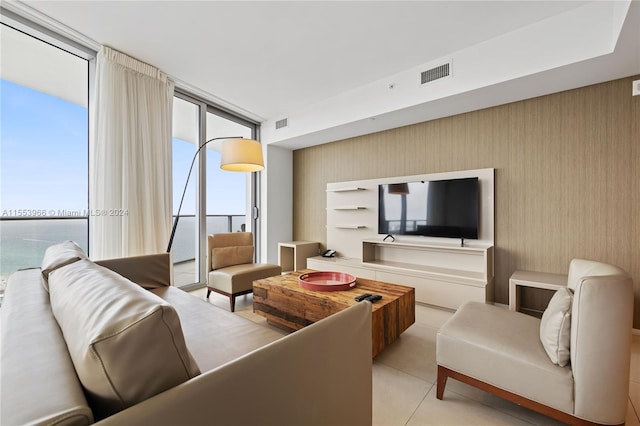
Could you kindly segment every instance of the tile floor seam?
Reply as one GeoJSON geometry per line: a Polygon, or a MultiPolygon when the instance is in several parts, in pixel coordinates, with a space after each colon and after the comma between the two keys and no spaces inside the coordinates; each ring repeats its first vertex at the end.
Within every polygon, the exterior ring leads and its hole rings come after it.
{"type": "Polygon", "coordinates": [[[640,422],[640,414],[638,410],[635,406],[629,395],[629,402],[633,410],[635,415],[639,422],[640,422]]]}
{"type": "Polygon", "coordinates": [[[421,400],[417,405],[411,414],[408,419],[404,424],[404,426],[407,426],[417,411],[420,407],[425,401],[427,397],[433,389],[435,386],[435,384],[432,384],[430,388],[427,391],[421,400]]]}
{"type": "MultiPolygon", "coordinates": [[[[486,407],[502,413],[503,414],[511,417],[523,422],[533,425],[537,425],[537,423],[532,422],[526,419],[512,414],[497,407],[491,405],[480,400],[475,399],[458,392],[454,390],[447,390],[447,391],[455,394],[461,397],[474,402],[482,405],[486,407]]],[[[518,404],[512,403],[520,407],[522,407],[518,404]]],[[[510,401],[504,400],[508,402],[510,401]]]]}
{"type": "Polygon", "coordinates": [[[421,377],[415,375],[410,372],[404,370],[386,363],[383,361],[374,361],[377,363],[384,365],[389,368],[391,368],[419,380],[432,385],[436,383],[435,381],[432,382],[421,377]]]}
{"type": "MultiPolygon", "coordinates": [[[[513,414],[479,400],[477,400],[461,393],[457,392],[453,390],[446,390],[446,392],[453,393],[464,399],[484,406],[491,410],[493,410],[502,413],[502,414],[518,420],[519,421],[536,426],[538,424],[527,419],[514,415],[513,414]]],[[[514,405],[520,406],[517,404],[514,405]]],[[[444,394],[443,397],[444,399],[444,394]]]]}

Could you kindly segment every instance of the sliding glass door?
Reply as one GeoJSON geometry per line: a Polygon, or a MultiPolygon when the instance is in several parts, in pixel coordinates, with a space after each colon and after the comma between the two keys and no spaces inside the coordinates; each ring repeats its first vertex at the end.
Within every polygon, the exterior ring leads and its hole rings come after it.
{"type": "MultiPolygon", "coordinates": [[[[224,171],[220,169],[220,146],[224,140],[215,140],[207,144],[205,149],[201,150],[195,161],[182,203],[176,234],[172,248],[176,285],[185,288],[190,288],[206,283],[207,275],[206,263],[207,257],[206,236],[213,233],[246,231],[255,230],[257,224],[252,220],[256,211],[254,189],[255,174],[224,171]]],[[[197,148],[213,138],[234,137],[256,138],[256,125],[241,118],[215,108],[200,100],[181,94],[177,94],[174,99],[173,142],[173,207],[174,221],[178,214],[190,166],[197,148]]]]}

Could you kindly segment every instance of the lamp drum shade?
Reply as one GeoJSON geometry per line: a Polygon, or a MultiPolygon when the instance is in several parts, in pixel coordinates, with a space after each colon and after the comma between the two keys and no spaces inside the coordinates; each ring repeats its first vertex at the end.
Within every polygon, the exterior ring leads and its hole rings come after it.
{"type": "Polygon", "coordinates": [[[406,195],[410,193],[408,183],[399,183],[395,184],[389,184],[388,188],[389,194],[404,195],[406,195]]]}
{"type": "Polygon", "coordinates": [[[264,164],[262,152],[262,147],[260,143],[251,139],[235,138],[223,141],[221,152],[221,159],[220,168],[228,171],[251,172],[259,171],[264,169],[264,164]]]}

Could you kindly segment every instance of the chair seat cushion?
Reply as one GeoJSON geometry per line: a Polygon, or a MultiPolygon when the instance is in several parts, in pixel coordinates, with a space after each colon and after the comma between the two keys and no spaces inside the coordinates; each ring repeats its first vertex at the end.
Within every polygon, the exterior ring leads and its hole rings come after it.
{"type": "Polygon", "coordinates": [[[270,264],[265,264],[245,263],[214,270],[209,272],[208,286],[225,292],[231,294],[251,290],[253,285],[253,281],[277,275],[281,273],[281,266],[270,264]]]}
{"type": "Polygon", "coordinates": [[[440,329],[437,336],[436,354],[437,364],[505,390],[568,413],[573,413],[573,381],[571,368],[554,365],[549,358],[540,340],[540,319],[495,306],[474,302],[469,302],[461,307],[440,329]]]}

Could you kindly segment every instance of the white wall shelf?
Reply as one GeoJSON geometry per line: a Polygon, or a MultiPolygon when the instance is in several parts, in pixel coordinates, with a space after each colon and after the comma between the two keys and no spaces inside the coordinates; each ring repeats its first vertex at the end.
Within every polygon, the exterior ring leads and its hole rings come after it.
{"type": "Polygon", "coordinates": [[[367,227],[364,225],[350,225],[344,224],[346,225],[334,225],[333,228],[338,229],[363,229],[367,227]]]}
{"type": "Polygon", "coordinates": [[[337,211],[344,210],[362,210],[366,209],[366,207],[356,206],[340,206],[338,207],[334,207],[333,210],[339,210],[337,211]]]}
{"type": "Polygon", "coordinates": [[[366,188],[358,187],[346,187],[342,188],[335,188],[325,190],[328,192],[342,192],[361,191],[366,190],[366,188]]]}

